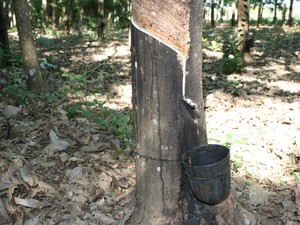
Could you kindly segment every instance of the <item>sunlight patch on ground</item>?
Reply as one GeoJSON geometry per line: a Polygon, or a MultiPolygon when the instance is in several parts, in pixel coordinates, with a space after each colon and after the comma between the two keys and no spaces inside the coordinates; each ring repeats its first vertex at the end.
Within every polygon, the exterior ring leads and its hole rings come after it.
{"type": "Polygon", "coordinates": [[[275,81],[277,82],[272,82],[267,85],[270,87],[275,87],[280,89],[284,91],[287,91],[293,93],[300,93],[300,83],[293,82],[289,81],[275,81]]]}
{"type": "Polygon", "coordinates": [[[252,177],[263,183],[268,182],[279,185],[281,180],[293,185],[295,181],[292,172],[294,169],[294,159],[300,152],[300,145],[298,138],[300,135],[300,130],[296,128],[300,126],[300,119],[298,114],[300,107],[299,102],[289,103],[282,102],[281,100],[263,96],[250,96],[247,100],[231,96],[220,91],[216,91],[214,94],[208,95],[206,100],[209,107],[206,112],[207,130],[209,137],[220,141],[221,145],[227,142],[231,143],[231,153],[233,162],[237,160],[241,162],[241,167],[235,176],[252,177]],[[248,143],[244,145],[235,143],[235,140],[244,140],[248,143]],[[227,134],[234,136],[229,140],[225,138],[227,134]],[[290,126],[292,124],[297,126],[290,126]]]}

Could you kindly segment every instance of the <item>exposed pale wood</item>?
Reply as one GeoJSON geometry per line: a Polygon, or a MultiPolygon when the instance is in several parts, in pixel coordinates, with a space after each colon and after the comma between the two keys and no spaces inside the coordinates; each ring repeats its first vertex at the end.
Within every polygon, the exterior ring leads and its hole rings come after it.
{"type": "Polygon", "coordinates": [[[132,4],[132,17],[135,22],[136,23],[143,28],[161,39],[165,42],[177,49],[178,49],[185,55],[187,55],[188,50],[188,46],[190,39],[189,34],[187,31],[189,26],[188,22],[190,13],[189,15],[188,1],[178,0],[167,0],[163,1],[157,0],[153,1],[145,0],[135,0],[132,4]]]}

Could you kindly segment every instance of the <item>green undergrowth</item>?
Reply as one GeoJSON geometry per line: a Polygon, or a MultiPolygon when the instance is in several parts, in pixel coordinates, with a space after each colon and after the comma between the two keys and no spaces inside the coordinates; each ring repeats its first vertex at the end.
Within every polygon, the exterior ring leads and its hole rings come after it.
{"type": "Polygon", "coordinates": [[[79,117],[83,117],[87,119],[90,123],[94,123],[99,125],[100,129],[105,132],[109,132],[113,134],[118,138],[121,149],[123,150],[132,146],[133,130],[133,113],[131,110],[126,112],[119,111],[111,109],[107,107],[104,107],[105,102],[99,102],[96,98],[92,101],[86,101],[82,103],[73,104],[66,109],[68,118],[73,119],[79,117]]]}

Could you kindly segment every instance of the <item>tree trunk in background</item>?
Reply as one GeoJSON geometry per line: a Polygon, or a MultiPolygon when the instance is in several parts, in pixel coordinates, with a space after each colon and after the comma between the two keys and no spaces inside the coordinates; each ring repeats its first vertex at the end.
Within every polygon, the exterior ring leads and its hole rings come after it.
{"type": "Polygon", "coordinates": [[[7,62],[7,53],[9,53],[9,42],[7,28],[6,18],[5,11],[3,5],[3,0],[0,0],[0,50],[1,48],[0,55],[0,65],[5,65],[7,62]]]}
{"type": "Polygon", "coordinates": [[[289,18],[287,22],[288,26],[290,26],[291,27],[293,23],[292,10],[293,12],[293,1],[295,0],[290,0],[289,14],[289,18]]]}
{"type": "Polygon", "coordinates": [[[64,24],[65,22],[65,34],[68,35],[70,34],[70,16],[71,8],[71,4],[70,0],[66,0],[65,9],[64,24]]]}
{"type": "Polygon", "coordinates": [[[248,63],[253,61],[252,57],[250,53],[250,46],[248,45],[249,33],[249,22],[250,4],[250,0],[239,0],[238,5],[238,41],[239,39],[238,46],[238,50],[240,53],[245,63],[248,63]]]}
{"type": "Polygon", "coordinates": [[[52,30],[55,31],[56,31],[56,22],[57,6],[57,1],[55,0],[53,0],[51,4],[52,10],[52,16],[51,14],[52,20],[52,30]]]}
{"type": "Polygon", "coordinates": [[[285,23],[286,17],[287,4],[287,0],[284,0],[284,3],[282,11],[282,20],[281,25],[282,27],[285,23]]]}
{"type": "Polygon", "coordinates": [[[224,10],[224,0],[220,0],[220,17],[219,21],[222,22],[223,22],[224,10]]]}
{"type": "Polygon", "coordinates": [[[274,25],[276,25],[277,19],[277,4],[278,0],[274,0],[274,12],[273,21],[274,25]]]}
{"type": "Polygon", "coordinates": [[[206,10],[206,0],[203,0],[203,22],[205,22],[206,10]]]}
{"type": "Polygon", "coordinates": [[[47,19],[48,21],[47,14],[47,0],[42,0],[42,23],[44,31],[45,31],[45,30],[47,26],[47,19]]]}
{"type": "Polygon", "coordinates": [[[214,29],[215,25],[215,17],[214,19],[215,15],[214,11],[215,9],[215,0],[211,0],[211,25],[214,29]]]}
{"type": "Polygon", "coordinates": [[[78,22],[78,34],[81,35],[82,35],[82,32],[83,18],[84,11],[83,6],[83,0],[79,0],[80,7],[79,11],[78,22]]]}
{"type": "Polygon", "coordinates": [[[236,0],[232,0],[231,15],[231,27],[235,27],[236,23],[235,17],[236,7],[236,0]]]}
{"type": "Polygon", "coordinates": [[[133,94],[133,107],[135,115],[136,155],[136,168],[137,178],[136,195],[137,201],[136,208],[127,225],[179,225],[220,224],[221,219],[226,224],[237,224],[233,220],[234,215],[232,198],[228,198],[224,203],[216,206],[208,206],[201,203],[191,194],[181,163],[181,154],[198,146],[207,143],[202,86],[202,48],[201,44],[202,36],[202,1],[196,0],[187,1],[177,0],[154,1],[144,0],[134,0],[132,10],[132,72],[133,94]],[[186,98],[190,99],[198,106],[185,102],[186,98]]]}
{"type": "Polygon", "coordinates": [[[103,37],[104,29],[105,25],[104,10],[104,0],[98,0],[98,28],[97,32],[98,36],[98,39],[102,39],[100,38],[103,37]]]}
{"type": "Polygon", "coordinates": [[[44,86],[44,82],[41,73],[38,60],[37,55],[36,49],[32,32],[32,28],[29,14],[30,12],[27,0],[14,0],[12,1],[15,12],[17,22],[17,26],[20,46],[22,54],[22,59],[24,66],[25,71],[27,76],[28,76],[27,81],[27,85],[29,89],[42,89],[44,86]]]}
{"type": "Polygon", "coordinates": [[[14,12],[12,8],[12,0],[6,0],[4,1],[5,5],[5,8],[7,19],[6,18],[8,28],[12,28],[12,27],[16,26],[16,22],[14,12]]]}
{"type": "Polygon", "coordinates": [[[256,27],[259,28],[261,22],[262,16],[262,8],[263,10],[262,4],[262,0],[259,0],[259,5],[257,19],[256,27]]]}

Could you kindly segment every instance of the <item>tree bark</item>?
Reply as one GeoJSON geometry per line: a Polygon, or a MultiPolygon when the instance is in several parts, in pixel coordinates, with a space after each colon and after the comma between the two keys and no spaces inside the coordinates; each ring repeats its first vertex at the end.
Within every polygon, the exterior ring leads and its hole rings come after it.
{"type": "Polygon", "coordinates": [[[82,35],[83,17],[84,13],[83,4],[83,0],[79,0],[80,7],[79,11],[78,22],[78,34],[81,35],[82,35]]]}
{"type": "Polygon", "coordinates": [[[134,0],[133,4],[132,21],[132,72],[133,94],[133,105],[135,117],[136,151],[136,171],[137,175],[136,198],[136,209],[127,224],[132,225],[142,224],[147,225],[160,225],[165,224],[172,225],[219,224],[220,219],[227,222],[222,224],[235,224],[233,220],[233,210],[232,197],[225,201],[226,203],[215,206],[207,206],[195,199],[191,192],[181,164],[181,154],[207,142],[205,123],[203,95],[202,90],[202,51],[201,47],[202,33],[202,1],[194,0],[188,1],[174,0],[160,1],[134,0]]]}
{"type": "Polygon", "coordinates": [[[238,50],[240,53],[245,63],[248,63],[253,61],[253,59],[250,53],[250,46],[248,45],[249,33],[249,24],[250,4],[250,0],[239,0],[238,5],[238,41],[239,39],[238,46],[238,50]]]}
{"type": "Polygon", "coordinates": [[[211,25],[214,29],[215,25],[215,20],[214,16],[215,18],[215,12],[214,14],[215,8],[215,3],[216,5],[215,0],[211,0],[211,25]]]}
{"type": "Polygon", "coordinates": [[[19,41],[22,54],[22,59],[24,66],[25,71],[28,77],[26,81],[27,81],[27,85],[29,89],[41,89],[44,87],[44,83],[40,69],[37,54],[33,36],[32,32],[32,28],[29,14],[30,12],[27,0],[12,0],[15,12],[17,23],[17,28],[19,37],[19,41]]]}
{"type": "Polygon", "coordinates": [[[70,0],[66,0],[65,9],[64,24],[65,22],[65,34],[68,35],[70,34],[70,16],[71,8],[71,4],[70,0]]]}
{"type": "Polygon", "coordinates": [[[257,19],[256,27],[259,28],[260,27],[260,23],[262,18],[262,8],[263,10],[262,4],[262,0],[259,0],[259,5],[257,19]]]}
{"type": "Polygon", "coordinates": [[[206,14],[206,0],[203,0],[203,22],[205,22],[206,14]]]}
{"type": "Polygon", "coordinates": [[[42,0],[42,23],[44,31],[45,31],[45,29],[47,26],[48,17],[47,14],[47,0],[42,0]]]}
{"type": "Polygon", "coordinates": [[[98,28],[97,32],[98,36],[98,39],[102,39],[100,38],[103,37],[104,29],[105,25],[104,10],[104,0],[98,0],[98,28]]]}
{"type": "Polygon", "coordinates": [[[290,26],[291,27],[293,23],[292,10],[293,12],[293,0],[290,0],[289,13],[289,18],[287,22],[288,26],[290,26]]]}
{"type": "Polygon", "coordinates": [[[236,0],[232,0],[231,15],[231,27],[235,27],[236,25],[235,15],[236,9],[236,0]]]}
{"type": "Polygon", "coordinates": [[[4,1],[5,5],[5,11],[7,24],[8,28],[12,28],[12,27],[16,26],[16,22],[14,13],[12,7],[12,0],[6,0],[4,1]]]}
{"type": "Polygon", "coordinates": [[[282,27],[285,23],[286,17],[287,1],[288,0],[284,0],[284,3],[282,11],[282,20],[281,25],[282,27]]]}
{"type": "Polygon", "coordinates": [[[220,17],[219,21],[222,22],[223,22],[224,10],[224,0],[220,0],[220,17]]]}
{"type": "Polygon", "coordinates": [[[7,55],[9,52],[9,42],[7,29],[7,25],[5,11],[3,5],[3,0],[0,0],[0,47],[2,50],[4,54],[5,55],[1,54],[3,57],[4,58],[0,58],[0,65],[4,65],[6,64],[8,60],[7,59],[7,55]]]}
{"type": "Polygon", "coordinates": [[[51,4],[52,12],[52,16],[51,14],[52,20],[52,30],[55,31],[56,31],[56,26],[57,28],[56,23],[57,7],[57,1],[55,0],[53,0],[51,4]]]}
{"type": "Polygon", "coordinates": [[[273,21],[274,25],[276,25],[277,19],[277,4],[278,0],[274,0],[274,12],[273,21]]]}

